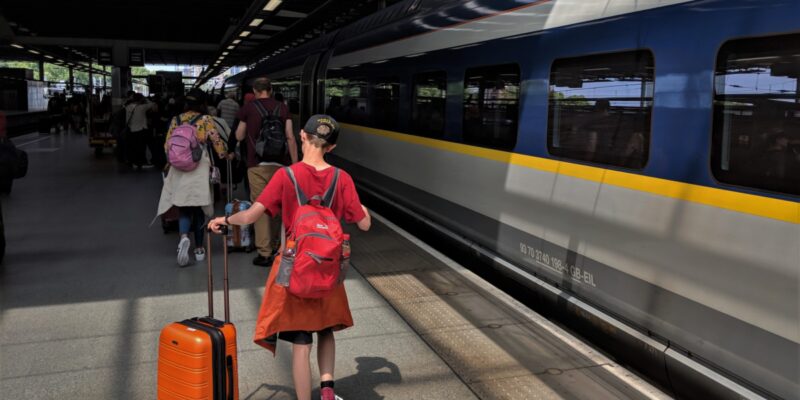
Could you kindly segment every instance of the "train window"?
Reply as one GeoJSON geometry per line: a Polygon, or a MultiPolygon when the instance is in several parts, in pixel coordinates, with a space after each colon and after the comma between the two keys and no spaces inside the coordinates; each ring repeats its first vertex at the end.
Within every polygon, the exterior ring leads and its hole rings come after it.
{"type": "Polygon", "coordinates": [[[715,77],[714,112],[711,161],[713,174],[721,182],[786,193],[800,196],[800,33],[765,38],[734,40],[722,45],[718,55],[715,77]]]}
{"type": "Polygon", "coordinates": [[[397,129],[399,109],[400,84],[399,79],[395,77],[389,78],[380,78],[374,81],[372,88],[372,113],[371,118],[373,127],[384,129],[397,129]]]}
{"type": "Polygon", "coordinates": [[[367,123],[368,112],[367,107],[368,85],[366,80],[362,78],[332,78],[326,80],[326,97],[327,101],[326,114],[330,115],[341,122],[363,125],[367,123]]]}
{"type": "Polygon", "coordinates": [[[464,143],[505,150],[512,150],[516,144],[519,109],[520,83],[520,73],[519,66],[515,64],[468,69],[465,76],[464,89],[464,104],[463,137],[464,143]]]}
{"type": "Polygon", "coordinates": [[[447,84],[446,77],[446,73],[441,71],[426,73],[414,75],[414,83],[412,107],[412,134],[430,137],[441,138],[444,134],[445,119],[446,89],[447,84]]]}
{"type": "Polygon", "coordinates": [[[548,131],[548,149],[551,154],[562,157],[603,164],[638,169],[643,168],[648,158],[654,83],[654,63],[651,51],[641,50],[557,60],[553,63],[550,79],[548,131]]]}
{"type": "Polygon", "coordinates": [[[273,96],[277,97],[282,97],[284,102],[288,105],[290,113],[295,114],[299,114],[300,110],[300,85],[301,87],[300,75],[280,79],[272,82],[273,90],[273,96]]]}

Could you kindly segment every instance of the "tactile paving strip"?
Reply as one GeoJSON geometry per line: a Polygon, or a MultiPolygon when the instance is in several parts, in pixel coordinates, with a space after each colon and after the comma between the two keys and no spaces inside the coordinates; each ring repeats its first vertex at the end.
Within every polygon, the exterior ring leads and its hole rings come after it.
{"type": "Polygon", "coordinates": [[[472,390],[481,399],[523,400],[540,399],[600,399],[643,398],[641,394],[629,388],[591,360],[569,346],[540,326],[533,324],[513,310],[501,304],[434,258],[395,233],[378,224],[378,238],[367,235],[354,234],[354,246],[363,245],[362,250],[353,255],[353,266],[361,272],[369,283],[391,304],[406,321],[472,390]]]}
{"type": "Polygon", "coordinates": [[[451,295],[448,302],[441,301],[438,297],[424,301],[418,301],[413,299],[406,301],[399,301],[394,305],[397,310],[416,331],[422,334],[437,330],[458,329],[476,327],[485,327],[491,325],[503,325],[517,323],[510,316],[503,312],[499,311],[483,297],[473,293],[451,295]]]}

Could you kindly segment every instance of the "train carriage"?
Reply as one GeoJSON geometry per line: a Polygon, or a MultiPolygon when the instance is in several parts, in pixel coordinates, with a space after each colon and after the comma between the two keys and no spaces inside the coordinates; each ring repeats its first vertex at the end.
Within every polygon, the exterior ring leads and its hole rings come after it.
{"type": "Polygon", "coordinates": [[[232,78],[226,86],[245,85],[257,76],[268,75],[300,121],[317,112],[332,113],[345,127],[334,160],[347,168],[365,190],[434,225],[444,235],[468,242],[502,269],[530,285],[531,290],[567,312],[578,307],[587,319],[612,318],[599,332],[619,339],[612,342],[638,355],[642,366],[684,398],[733,395],[797,398],[800,385],[800,80],[800,1],[705,0],[687,1],[415,1],[405,1],[320,39],[271,58],[257,68],[232,78]]]}

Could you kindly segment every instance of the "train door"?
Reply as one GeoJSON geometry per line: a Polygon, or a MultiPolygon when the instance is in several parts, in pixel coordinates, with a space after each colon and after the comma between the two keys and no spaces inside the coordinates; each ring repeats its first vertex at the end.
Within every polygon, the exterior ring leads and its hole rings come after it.
{"type": "Polygon", "coordinates": [[[333,48],[322,53],[317,67],[315,79],[316,79],[316,86],[317,100],[315,104],[315,113],[324,113],[326,109],[325,82],[327,75],[327,67],[333,53],[333,48]]]}
{"type": "Polygon", "coordinates": [[[320,56],[320,54],[315,54],[308,57],[303,67],[300,95],[300,121],[306,121],[315,111],[315,107],[317,94],[314,86],[315,78],[315,73],[320,56]]]}

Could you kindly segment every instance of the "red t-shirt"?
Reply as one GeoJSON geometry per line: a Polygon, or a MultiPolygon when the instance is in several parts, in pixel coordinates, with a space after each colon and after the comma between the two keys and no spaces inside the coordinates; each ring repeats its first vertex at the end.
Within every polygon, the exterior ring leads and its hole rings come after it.
{"type": "MultiPolygon", "coordinates": [[[[295,189],[285,170],[281,168],[274,175],[256,201],[260,203],[266,208],[267,215],[274,216],[282,211],[282,219],[287,231],[291,230],[292,219],[299,205],[295,189]]],[[[331,209],[340,220],[344,219],[346,223],[355,223],[363,219],[366,215],[361,207],[361,203],[353,181],[350,175],[342,170],[340,174],[336,192],[331,209]]],[[[299,161],[291,167],[299,186],[309,199],[316,195],[322,196],[331,184],[334,176],[334,168],[332,167],[317,171],[314,167],[299,161]]]]}
{"type": "MultiPolygon", "coordinates": [[[[246,137],[245,142],[247,150],[247,157],[246,159],[248,168],[258,166],[259,162],[255,155],[254,147],[260,131],[262,119],[254,101],[259,101],[270,114],[274,113],[276,107],[280,107],[279,116],[284,122],[284,128],[287,121],[291,119],[288,107],[284,104],[277,101],[272,98],[262,98],[246,103],[239,111],[235,117],[246,124],[246,137]]],[[[284,165],[288,165],[291,161],[287,161],[284,165]]],[[[288,153],[286,158],[289,159],[288,153]]]]}

